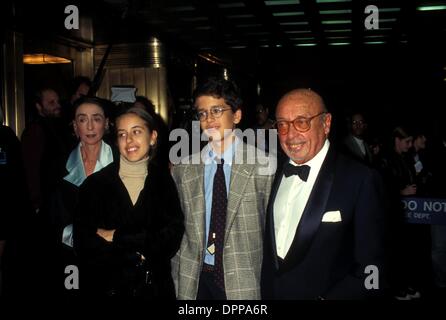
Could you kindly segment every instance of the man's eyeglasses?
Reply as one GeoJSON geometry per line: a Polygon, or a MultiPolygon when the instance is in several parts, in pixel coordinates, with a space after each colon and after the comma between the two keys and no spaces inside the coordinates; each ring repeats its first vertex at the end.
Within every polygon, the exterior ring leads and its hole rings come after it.
{"type": "Polygon", "coordinates": [[[295,119],[291,121],[284,120],[280,120],[276,121],[275,125],[277,129],[279,134],[284,135],[288,134],[290,126],[291,122],[292,123],[296,131],[301,132],[307,132],[311,127],[311,120],[323,114],[325,114],[328,112],[322,112],[320,113],[315,115],[311,117],[304,117],[300,116],[295,119]]]}
{"type": "Polygon", "coordinates": [[[211,115],[213,119],[214,118],[220,118],[224,112],[232,109],[229,107],[214,106],[212,107],[211,107],[209,111],[202,110],[196,112],[196,118],[200,121],[205,121],[207,120],[209,115],[211,115]]]}

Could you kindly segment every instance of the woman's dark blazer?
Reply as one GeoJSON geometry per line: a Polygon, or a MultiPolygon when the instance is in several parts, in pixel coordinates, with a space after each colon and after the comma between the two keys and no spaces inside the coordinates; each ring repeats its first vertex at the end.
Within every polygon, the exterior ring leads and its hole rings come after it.
{"type": "Polygon", "coordinates": [[[174,289],[170,271],[170,259],[178,250],[184,231],[184,222],[176,188],[169,171],[154,164],[150,164],[144,186],[134,206],[129,195],[119,176],[119,160],[88,177],[80,188],[78,205],[74,221],[74,247],[80,259],[80,289],[84,292],[111,295],[142,295],[154,298],[175,298],[174,289]],[[116,229],[112,242],[108,242],[96,234],[97,228],[116,229]],[[146,263],[140,267],[140,253],[145,257],[146,263]],[[150,285],[144,285],[147,281],[150,285]]]}

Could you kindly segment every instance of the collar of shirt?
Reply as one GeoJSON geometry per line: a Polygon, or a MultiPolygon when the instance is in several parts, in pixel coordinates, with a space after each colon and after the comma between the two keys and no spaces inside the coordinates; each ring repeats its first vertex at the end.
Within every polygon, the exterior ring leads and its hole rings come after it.
{"type": "MultiPolygon", "coordinates": [[[[238,137],[234,136],[234,140],[221,156],[221,157],[224,161],[225,164],[232,165],[233,158],[238,145],[240,142],[238,137]]],[[[215,159],[219,157],[219,155],[214,151],[210,145],[211,144],[207,144],[205,147],[203,154],[204,154],[203,160],[206,166],[207,165],[213,163],[215,163],[215,159]]]]}
{"type": "MultiPolygon", "coordinates": [[[[319,152],[311,159],[305,163],[299,165],[307,165],[311,168],[307,182],[311,182],[315,181],[324,160],[327,154],[330,144],[329,140],[327,138],[323,146],[319,152]]],[[[293,161],[290,158],[289,163],[295,166],[300,166],[293,161]]],[[[297,177],[299,179],[301,179],[297,176],[291,176],[287,178],[297,177]]]]}
{"type": "MultiPolygon", "coordinates": [[[[77,186],[80,186],[86,178],[86,176],[81,154],[81,149],[82,143],[79,143],[77,147],[71,152],[66,164],[66,168],[69,173],[63,179],[77,186]]],[[[101,148],[97,162],[95,167],[94,172],[96,172],[100,170],[112,162],[113,162],[113,155],[111,147],[103,141],[101,143],[101,148]]]]}

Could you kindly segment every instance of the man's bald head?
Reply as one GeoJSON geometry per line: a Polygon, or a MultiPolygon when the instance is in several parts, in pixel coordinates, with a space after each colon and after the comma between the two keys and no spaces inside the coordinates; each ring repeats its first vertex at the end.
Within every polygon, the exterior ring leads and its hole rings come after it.
{"type": "Polygon", "coordinates": [[[328,112],[328,111],[322,98],[319,94],[314,91],[310,89],[306,89],[299,88],[301,89],[295,89],[287,93],[279,100],[278,104],[278,108],[283,102],[290,103],[303,103],[307,104],[309,108],[314,108],[313,112],[328,112]]]}
{"type": "Polygon", "coordinates": [[[289,92],[282,97],[277,105],[276,114],[276,118],[278,122],[288,126],[288,131],[279,132],[279,139],[281,146],[284,151],[295,163],[300,164],[305,163],[312,159],[322,148],[330,130],[331,122],[331,116],[327,111],[322,97],[311,89],[296,89],[289,92]],[[307,128],[300,128],[302,123],[308,124],[307,128]]]}

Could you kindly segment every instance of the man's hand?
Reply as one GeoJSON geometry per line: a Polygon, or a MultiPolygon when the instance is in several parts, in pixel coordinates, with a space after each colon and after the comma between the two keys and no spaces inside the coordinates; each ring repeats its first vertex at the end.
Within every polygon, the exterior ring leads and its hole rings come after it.
{"type": "Polygon", "coordinates": [[[406,196],[413,195],[417,194],[416,193],[417,188],[415,184],[411,184],[413,185],[408,185],[403,189],[400,191],[401,195],[406,196]]]}
{"type": "Polygon", "coordinates": [[[112,242],[113,240],[113,236],[116,229],[110,230],[98,228],[97,231],[97,235],[98,235],[104,239],[109,242],[112,242]]]}

